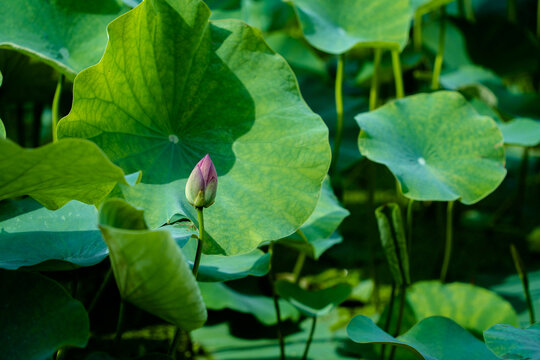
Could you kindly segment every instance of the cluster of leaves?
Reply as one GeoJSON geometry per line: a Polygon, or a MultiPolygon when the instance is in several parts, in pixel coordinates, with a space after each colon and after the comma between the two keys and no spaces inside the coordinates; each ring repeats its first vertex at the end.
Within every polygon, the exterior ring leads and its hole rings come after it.
{"type": "Polygon", "coordinates": [[[540,329],[533,313],[540,297],[540,272],[526,272],[540,250],[537,149],[540,144],[540,31],[533,1],[435,0],[208,0],[98,0],[87,3],[74,0],[8,0],[0,14],[0,239],[0,320],[0,359],[189,359],[352,358],[375,359],[540,359],[540,329]],[[204,223],[183,192],[191,169],[207,153],[217,168],[219,186],[215,204],[204,210],[204,223]],[[198,239],[204,239],[198,274],[191,274],[198,261],[198,239]],[[447,201],[446,226],[439,208],[447,201]]]}

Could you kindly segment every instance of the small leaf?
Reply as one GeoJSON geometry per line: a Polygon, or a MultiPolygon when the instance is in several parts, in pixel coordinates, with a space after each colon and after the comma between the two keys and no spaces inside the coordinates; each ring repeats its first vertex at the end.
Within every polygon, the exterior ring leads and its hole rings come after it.
{"type": "Polygon", "coordinates": [[[344,283],[342,283],[332,287],[320,290],[312,291],[305,290],[298,285],[287,281],[278,280],[275,285],[277,293],[283,298],[287,300],[306,316],[314,317],[327,314],[348,298],[351,292],[351,285],[344,283]]]}
{"type": "MultiPolygon", "coordinates": [[[[275,308],[272,298],[258,295],[251,295],[243,294],[232,289],[221,283],[199,283],[201,291],[205,303],[208,309],[216,310],[231,309],[236,311],[253,315],[263,324],[268,326],[277,324],[275,308]]],[[[294,307],[284,300],[280,298],[279,303],[281,314],[281,319],[286,320],[290,319],[296,322],[299,318],[299,313],[294,307]]]]}
{"type": "Polygon", "coordinates": [[[400,206],[394,203],[382,206],[376,209],[375,213],[380,234],[381,242],[394,280],[397,285],[410,284],[409,261],[409,257],[407,247],[407,241],[405,237],[405,233],[400,206]]]}
{"type": "Polygon", "coordinates": [[[414,95],[389,103],[374,111],[357,115],[356,119],[362,130],[358,140],[361,153],[372,161],[386,165],[399,181],[404,195],[415,200],[451,201],[458,199],[465,204],[474,204],[496,189],[505,177],[503,140],[502,135],[496,124],[491,118],[479,115],[463,96],[455,92],[441,91],[436,93],[414,95]]]}
{"type": "Polygon", "coordinates": [[[347,328],[347,333],[352,340],[359,343],[389,344],[407,349],[419,359],[428,360],[497,360],[498,358],[489,351],[483,342],[476,338],[450,319],[436,316],[427,318],[421,321],[400,337],[395,338],[379,328],[367,316],[359,315],[352,319],[347,328]]]}
{"type": "Polygon", "coordinates": [[[94,206],[72,201],[56,211],[48,210],[32,199],[28,198],[21,200],[11,200],[0,202],[0,268],[11,269],[48,262],[47,270],[53,269],[57,270],[82,266],[92,266],[103,260],[108,254],[108,250],[97,227],[98,212],[94,206]],[[52,260],[60,261],[52,264],[52,260]]]}
{"type": "Polygon", "coordinates": [[[125,182],[123,171],[113,164],[109,160],[97,146],[88,140],[78,139],[66,139],[35,149],[24,149],[9,140],[0,140],[0,200],[25,195],[29,195],[50,209],[58,209],[71,200],[76,200],[90,204],[97,204],[113,189],[117,182],[125,182]]]}
{"type": "Polygon", "coordinates": [[[500,123],[499,127],[503,135],[505,144],[509,144],[530,147],[537,146],[540,142],[540,121],[526,118],[517,118],[505,123],[500,123]]]}
{"type": "Polygon", "coordinates": [[[109,22],[127,10],[126,6],[121,6],[117,0],[96,0],[88,2],[82,2],[75,0],[42,1],[38,0],[17,0],[3,5],[3,10],[0,14],[0,21],[3,25],[0,29],[0,47],[19,51],[43,61],[73,79],[78,72],[98,62],[103,54],[107,41],[106,27],[109,22]]]}
{"type": "Polygon", "coordinates": [[[540,323],[537,323],[525,329],[516,328],[510,325],[503,325],[499,324],[492,327],[484,332],[484,337],[487,347],[494,353],[501,358],[510,360],[519,359],[525,359],[536,360],[540,359],[540,323]]]}
{"type": "Polygon", "coordinates": [[[73,299],[61,285],[45,277],[35,273],[0,270],[0,291],[2,298],[0,305],[0,317],[2,324],[0,328],[0,343],[1,355],[2,359],[19,360],[38,360],[49,359],[57,349],[63,346],[70,346],[85,347],[89,337],[89,322],[88,315],[83,305],[78,301],[73,299]]]}
{"type": "Polygon", "coordinates": [[[379,47],[398,50],[402,50],[406,45],[409,35],[410,22],[412,13],[407,0],[380,0],[376,1],[366,0],[293,0],[304,34],[309,43],[321,51],[333,54],[343,54],[355,46],[379,47]]]}
{"type": "Polygon", "coordinates": [[[166,320],[187,331],[201,327],[207,319],[207,313],[196,281],[181,251],[169,232],[165,230],[145,230],[140,228],[144,222],[142,212],[137,210],[122,200],[112,199],[105,202],[100,211],[100,229],[109,248],[111,264],[118,287],[122,298],[147,311],[166,320]],[[125,229],[132,224],[135,229],[125,229]]]}

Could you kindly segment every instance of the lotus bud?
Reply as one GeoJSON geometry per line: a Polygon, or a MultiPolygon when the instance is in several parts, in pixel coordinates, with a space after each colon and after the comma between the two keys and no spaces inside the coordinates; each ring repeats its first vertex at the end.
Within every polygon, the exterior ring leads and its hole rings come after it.
{"type": "Polygon", "coordinates": [[[185,189],[185,194],[187,199],[190,204],[197,208],[206,208],[213,204],[215,200],[217,189],[217,173],[214,165],[208,153],[204,158],[199,161],[191,173],[187,181],[185,189]]]}

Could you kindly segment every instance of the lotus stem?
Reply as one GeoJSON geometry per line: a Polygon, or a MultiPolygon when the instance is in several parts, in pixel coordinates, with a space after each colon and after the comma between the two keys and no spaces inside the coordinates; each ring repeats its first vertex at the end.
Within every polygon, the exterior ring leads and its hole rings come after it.
{"type": "Polygon", "coordinates": [[[88,307],[88,313],[90,313],[94,308],[97,303],[97,302],[103,293],[113,273],[112,268],[109,268],[100,286],[88,307]]]}
{"type": "Polygon", "coordinates": [[[333,150],[331,168],[333,172],[338,164],[338,161],[341,143],[342,141],[344,121],[343,98],[343,84],[344,72],[345,54],[340,54],[338,58],[337,69],[336,73],[335,86],[336,117],[336,131],[333,150]]]}
{"type": "Polygon", "coordinates": [[[408,252],[410,255],[411,251],[412,241],[412,237],[413,229],[412,231],[413,215],[413,208],[414,200],[410,199],[407,206],[407,220],[406,218],[407,224],[407,246],[408,252]]]}
{"type": "Polygon", "coordinates": [[[424,15],[419,12],[417,10],[414,15],[413,32],[413,37],[414,49],[419,52],[422,48],[422,16],[424,15]]]}
{"type": "Polygon", "coordinates": [[[52,103],[52,138],[53,142],[58,142],[57,131],[57,126],[59,119],[59,108],[64,79],[64,75],[60,73],[58,80],[52,103]]]}
{"type": "MultiPolygon", "coordinates": [[[[390,327],[391,321],[393,314],[394,303],[396,290],[396,285],[394,281],[392,284],[391,290],[390,301],[389,301],[387,317],[385,321],[384,330],[386,332],[388,332],[390,327]]],[[[385,351],[386,347],[385,344],[382,344],[381,349],[381,355],[380,360],[384,360],[385,351]]]]}
{"type": "Polygon", "coordinates": [[[307,360],[308,358],[308,354],[310,346],[312,342],[315,331],[316,326],[317,318],[315,315],[312,319],[312,324],[308,339],[307,340],[306,345],[302,358],[302,360],[307,360]]]}
{"type": "MultiPolygon", "coordinates": [[[[407,284],[403,283],[401,288],[400,295],[400,301],[398,315],[396,326],[396,328],[394,332],[394,337],[397,337],[400,333],[404,310],[406,298],[406,285],[407,284]]],[[[393,346],[390,353],[389,360],[393,360],[395,354],[396,348],[396,346],[393,346]]]]}
{"type": "Polygon", "coordinates": [[[375,48],[374,53],[374,66],[370,92],[369,103],[369,110],[371,111],[377,108],[378,99],[379,77],[379,71],[382,54],[382,48],[375,48]]]}
{"type": "Polygon", "coordinates": [[[517,249],[514,244],[510,244],[510,248],[514,264],[522,283],[523,289],[527,304],[529,314],[530,324],[532,325],[536,322],[535,318],[535,314],[529,287],[528,275],[523,262],[521,258],[517,249]]]}
{"type": "Polygon", "coordinates": [[[443,284],[446,280],[446,278],[450,261],[452,249],[453,235],[453,211],[454,201],[450,201],[447,205],[446,224],[446,240],[444,256],[440,279],[443,284]]]}
{"type": "Polygon", "coordinates": [[[540,40],[540,0],[538,0],[537,9],[537,36],[540,40]]]}
{"type": "Polygon", "coordinates": [[[523,208],[525,201],[525,196],[527,184],[527,176],[529,165],[529,157],[530,147],[524,147],[522,155],[521,160],[519,177],[516,202],[517,206],[516,213],[516,221],[517,223],[521,222],[523,212],[523,208]]]}
{"type": "Polygon", "coordinates": [[[403,98],[404,96],[404,89],[403,78],[400,59],[400,55],[399,51],[395,50],[391,51],[392,60],[392,64],[396,91],[396,98],[403,98]]]}
{"type": "Polygon", "coordinates": [[[443,62],[445,47],[446,30],[445,17],[445,6],[440,7],[439,31],[438,44],[438,51],[435,60],[432,79],[432,85],[431,83],[432,90],[438,90],[441,84],[439,83],[443,62]]]}
{"type": "Polygon", "coordinates": [[[274,250],[274,244],[273,242],[269,244],[270,262],[270,266],[269,279],[271,283],[272,294],[275,310],[276,310],[277,328],[276,330],[280,348],[280,359],[285,360],[285,347],[284,338],[281,330],[282,328],[282,324],[280,308],[277,293],[275,289],[275,273],[272,265],[272,261],[274,250]]]}
{"type": "Polygon", "coordinates": [[[117,346],[120,343],[123,331],[124,324],[125,310],[125,303],[124,299],[121,299],[120,303],[118,320],[117,321],[116,333],[115,334],[114,342],[117,346]]]}
{"type": "MultiPolygon", "coordinates": [[[[300,251],[296,262],[293,270],[293,274],[295,282],[296,283],[298,284],[300,279],[300,275],[302,271],[306,258],[306,254],[302,251],[300,251]]],[[[300,237],[301,237],[303,241],[307,243],[309,242],[307,238],[303,232],[299,229],[298,228],[297,233],[300,237]]]]}

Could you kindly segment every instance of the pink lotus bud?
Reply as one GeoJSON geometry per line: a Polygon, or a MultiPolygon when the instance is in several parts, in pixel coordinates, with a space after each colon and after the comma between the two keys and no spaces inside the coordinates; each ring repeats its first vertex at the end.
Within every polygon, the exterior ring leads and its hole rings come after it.
{"type": "Polygon", "coordinates": [[[197,208],[207,207],[213,204],[215,200],[217,189],[217,173],[214,165],[208,153],[194,168],[187,181],[185,189],[185,194],[187,199],[190,204],[197,208]]]}

